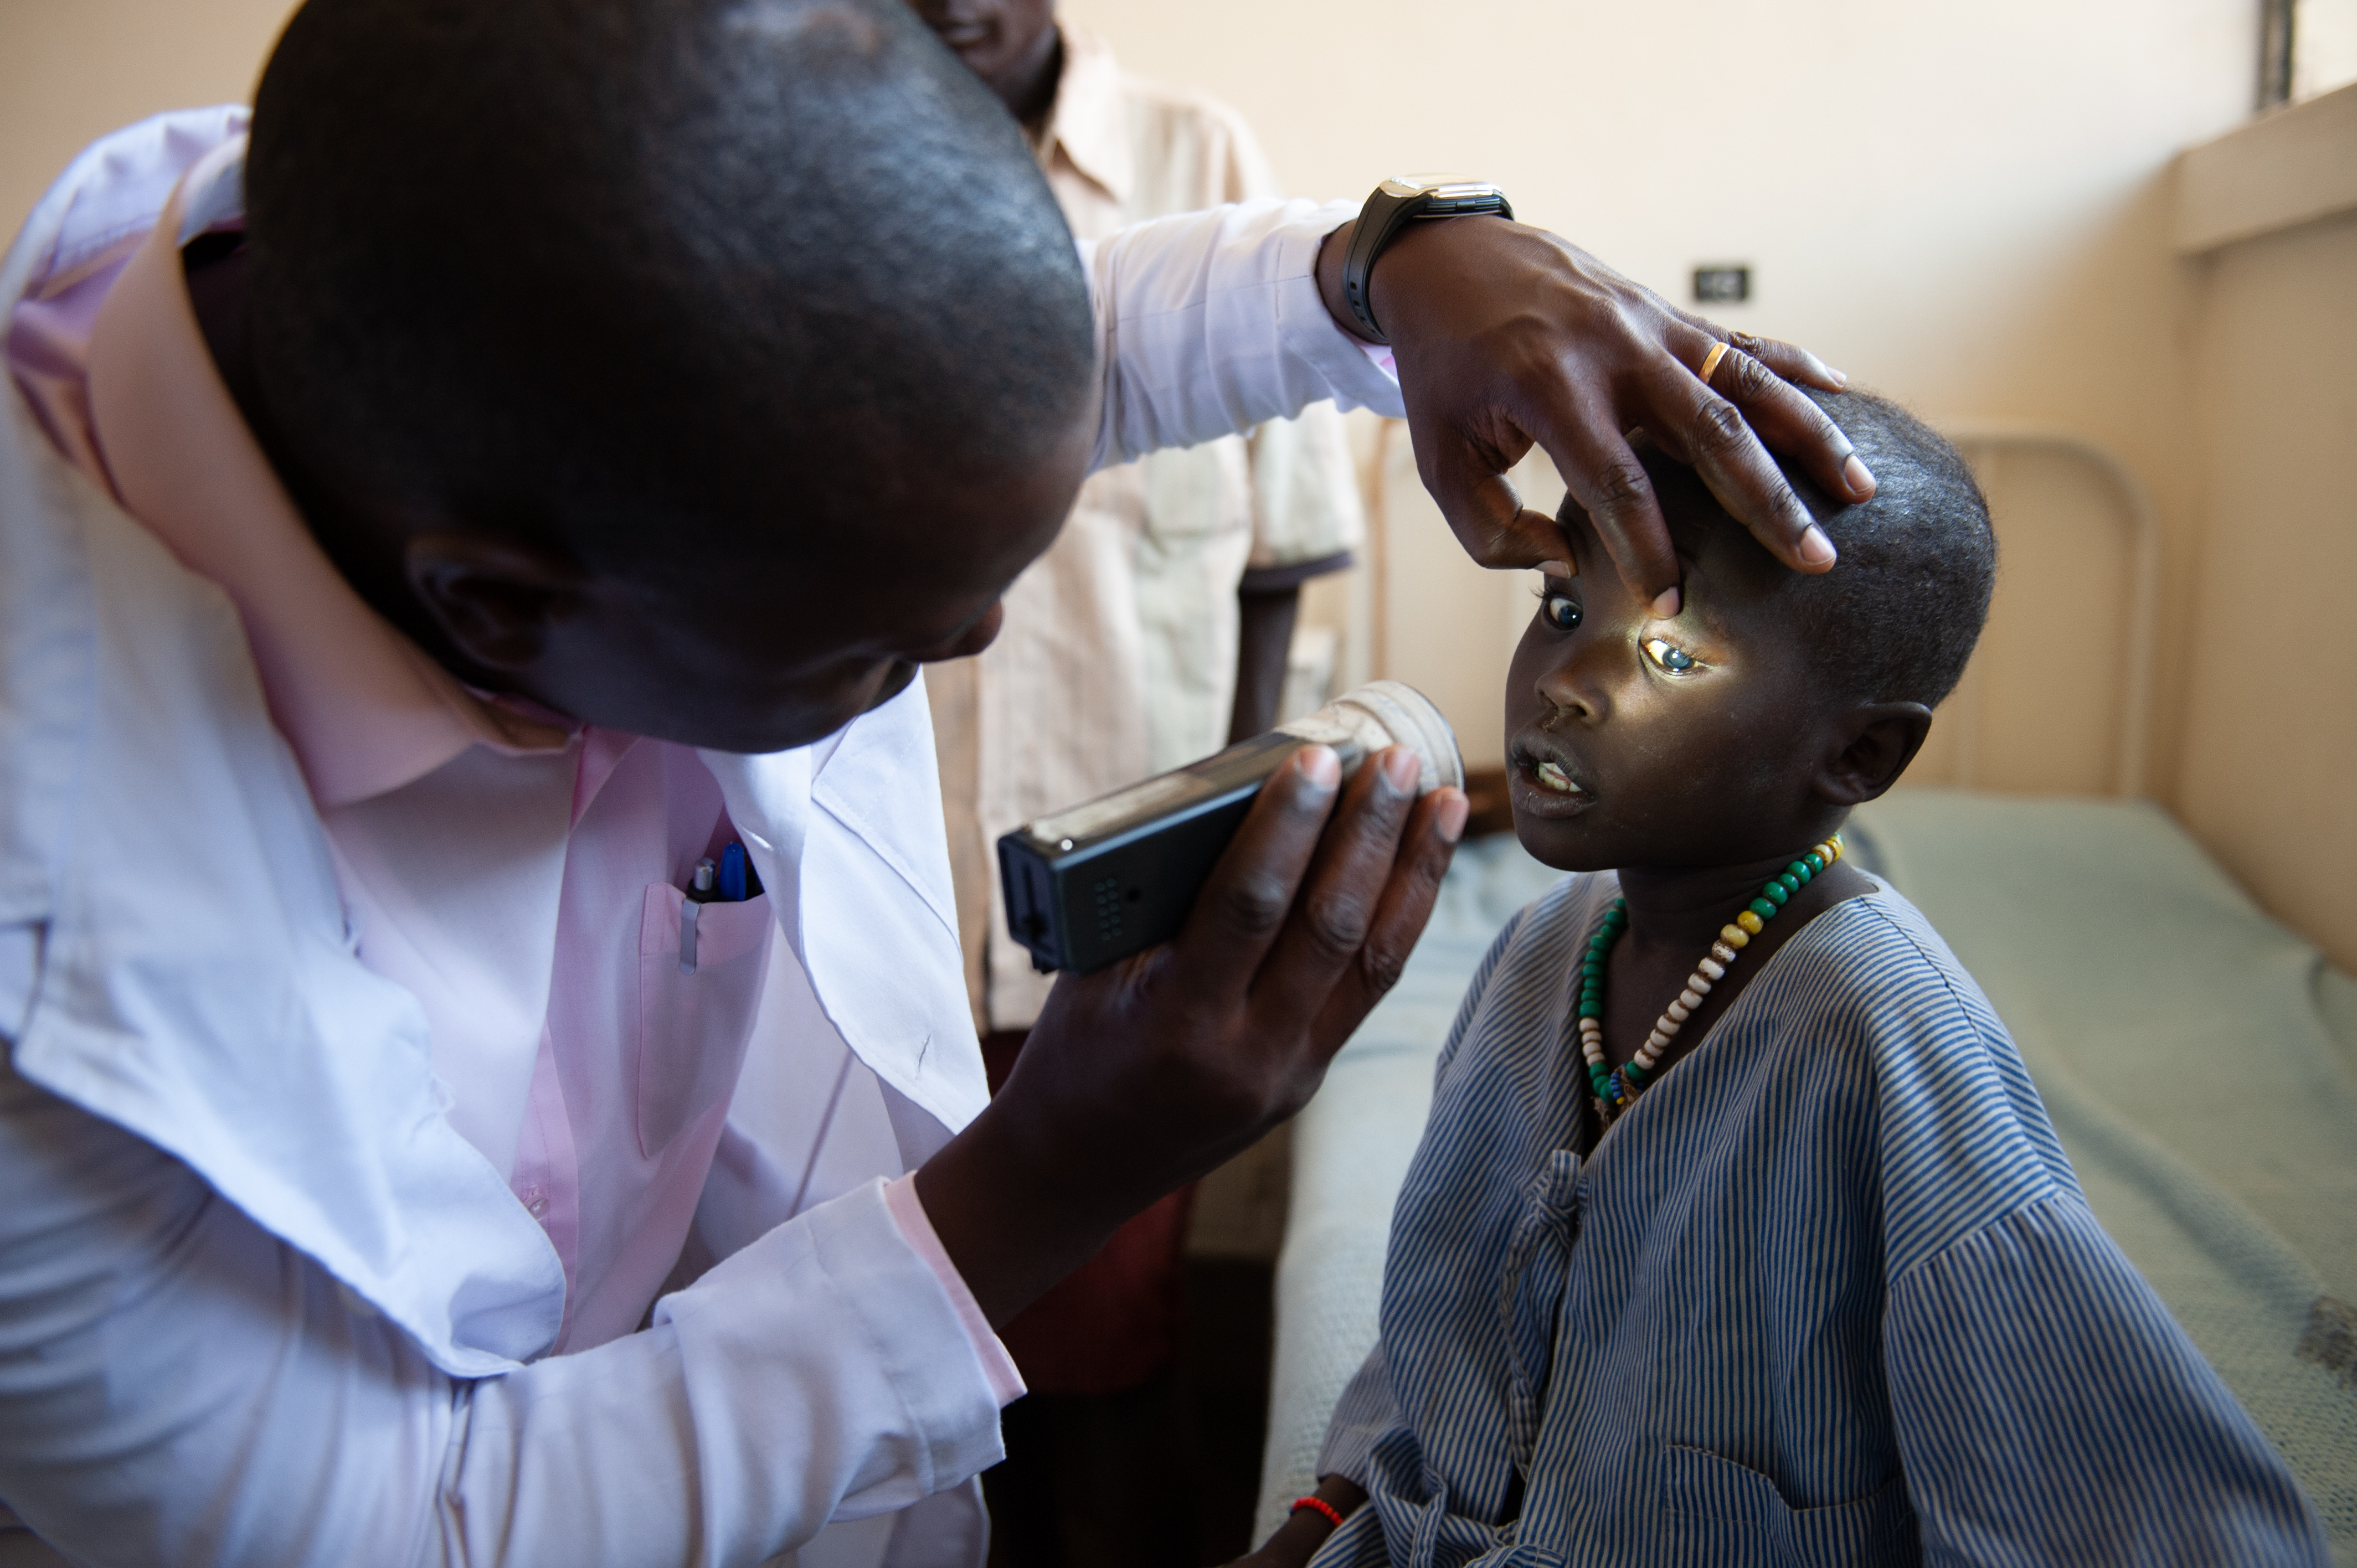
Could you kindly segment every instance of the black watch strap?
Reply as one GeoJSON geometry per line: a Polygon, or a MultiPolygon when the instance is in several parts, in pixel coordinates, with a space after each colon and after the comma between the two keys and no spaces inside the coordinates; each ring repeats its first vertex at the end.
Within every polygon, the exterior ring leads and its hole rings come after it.
{"type": "Polygon", "coordinates": [[[1404,226],[1412,220],[1487,213],[1512,218],[1512,209],[1503,192],[1495,186],[1475,181],[1421,179],[1411,177],[1385,179],[1371,195],[1359,216],[1344,262],[1343,286],[1346,302],[1364,335],[1377,342],[1389,342],[1372,311],[1371,279],[1373,263],[1404,226]]]}

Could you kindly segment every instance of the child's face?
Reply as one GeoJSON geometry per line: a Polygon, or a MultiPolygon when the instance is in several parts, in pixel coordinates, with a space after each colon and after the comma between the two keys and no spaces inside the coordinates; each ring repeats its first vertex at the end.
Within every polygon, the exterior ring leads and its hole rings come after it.
{"type": "Polygon", "coordinates": [[[1651,456],[1647,460],[1684,571],[1682,612],[1659,619],[1626,587],[1583,515],[1571,507],[1563,519],[1577,553],[1575,577],[1550,575],[1512,666],[1504,707],[1511,789],[1519,839],[1540,861],[1566,870],[1734,864],[1786,852],[1822,828],[1829,804],[1813,788],[1850,704],[1829,700],[1794,628],[1786,572],[1723,512],[1688,469],[1651,456]]]}

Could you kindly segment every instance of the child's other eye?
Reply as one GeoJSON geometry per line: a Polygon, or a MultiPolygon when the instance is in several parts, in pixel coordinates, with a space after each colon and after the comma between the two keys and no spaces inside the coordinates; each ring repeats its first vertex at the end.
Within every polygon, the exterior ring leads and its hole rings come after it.
{"type": "Polygon", "coordinates": [[[1662,639],[1646,639],[1641,645],[1648,657],[1661,669],[1674,674],[1686,673],[1695,668],[1695,661],[1690,655],[1662,639]]]}
{"type": "Polygon", "coordinates": [[[1564,594],[1541,592],[1541,618],[1550,628],[1559,632],[1567,632],[1577,628],[1582,620],[1582,608],[1577,601],[1564,594]]]}

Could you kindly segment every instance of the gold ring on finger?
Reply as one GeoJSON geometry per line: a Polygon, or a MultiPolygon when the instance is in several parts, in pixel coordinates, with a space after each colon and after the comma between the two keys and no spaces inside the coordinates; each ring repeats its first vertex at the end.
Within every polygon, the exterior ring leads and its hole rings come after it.
{"type": "Polygon", "coordinates": [[[1714,344],[1698,372],[1698,377],[1706,386],[1709,385],[1713,374],[1722,360],[1729,352],[1730,345],[1727,341],[1718,341],[1714,344]]]}

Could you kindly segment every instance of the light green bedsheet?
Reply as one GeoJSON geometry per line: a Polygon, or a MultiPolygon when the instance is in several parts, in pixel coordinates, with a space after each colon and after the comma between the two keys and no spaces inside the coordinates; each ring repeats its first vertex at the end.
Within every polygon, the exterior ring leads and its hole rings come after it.
{"type": "Polygon", "coordinates": [[[2161,810],[2149,804],[2025,799],[1929,790],[1901,792],[1860,815],[1866,850],[1893,884],[1921,908],[1986,991],[2019,1046],[2098,1217],[2288,1460],[2325,1518],[2341,1561],[2357,1563],[2357,983],[2328,966],[2314,947],[2268,918],[2161,810]]]}
{"type": "MultiPolygon", "coordinates": [[[[2344,1568],[2357,1568],[2357,984],[2264,915],[2159,809],[2144,804],[1921,791],[1906,791],[1859,814],[1853,837],[1860,856],[1920,906],[1982,984],[2017,1039],[2098,1216],[2287,1457],[2323,1515],[2344,1568]]],[[[1469,974],[1502,921],[1555,879],[1506,838],[1469,844],[1404,981],[1348,1047],[1297,1129],[1291,1212],[1277,1278],[1277,1335],[1260,1516],[1264,1534],[1309,1486],[1318,1440],[1340,1387],[1372,1346],[1389,1209],[1423,1124],[1432,1065],[1469,974]]]]}

